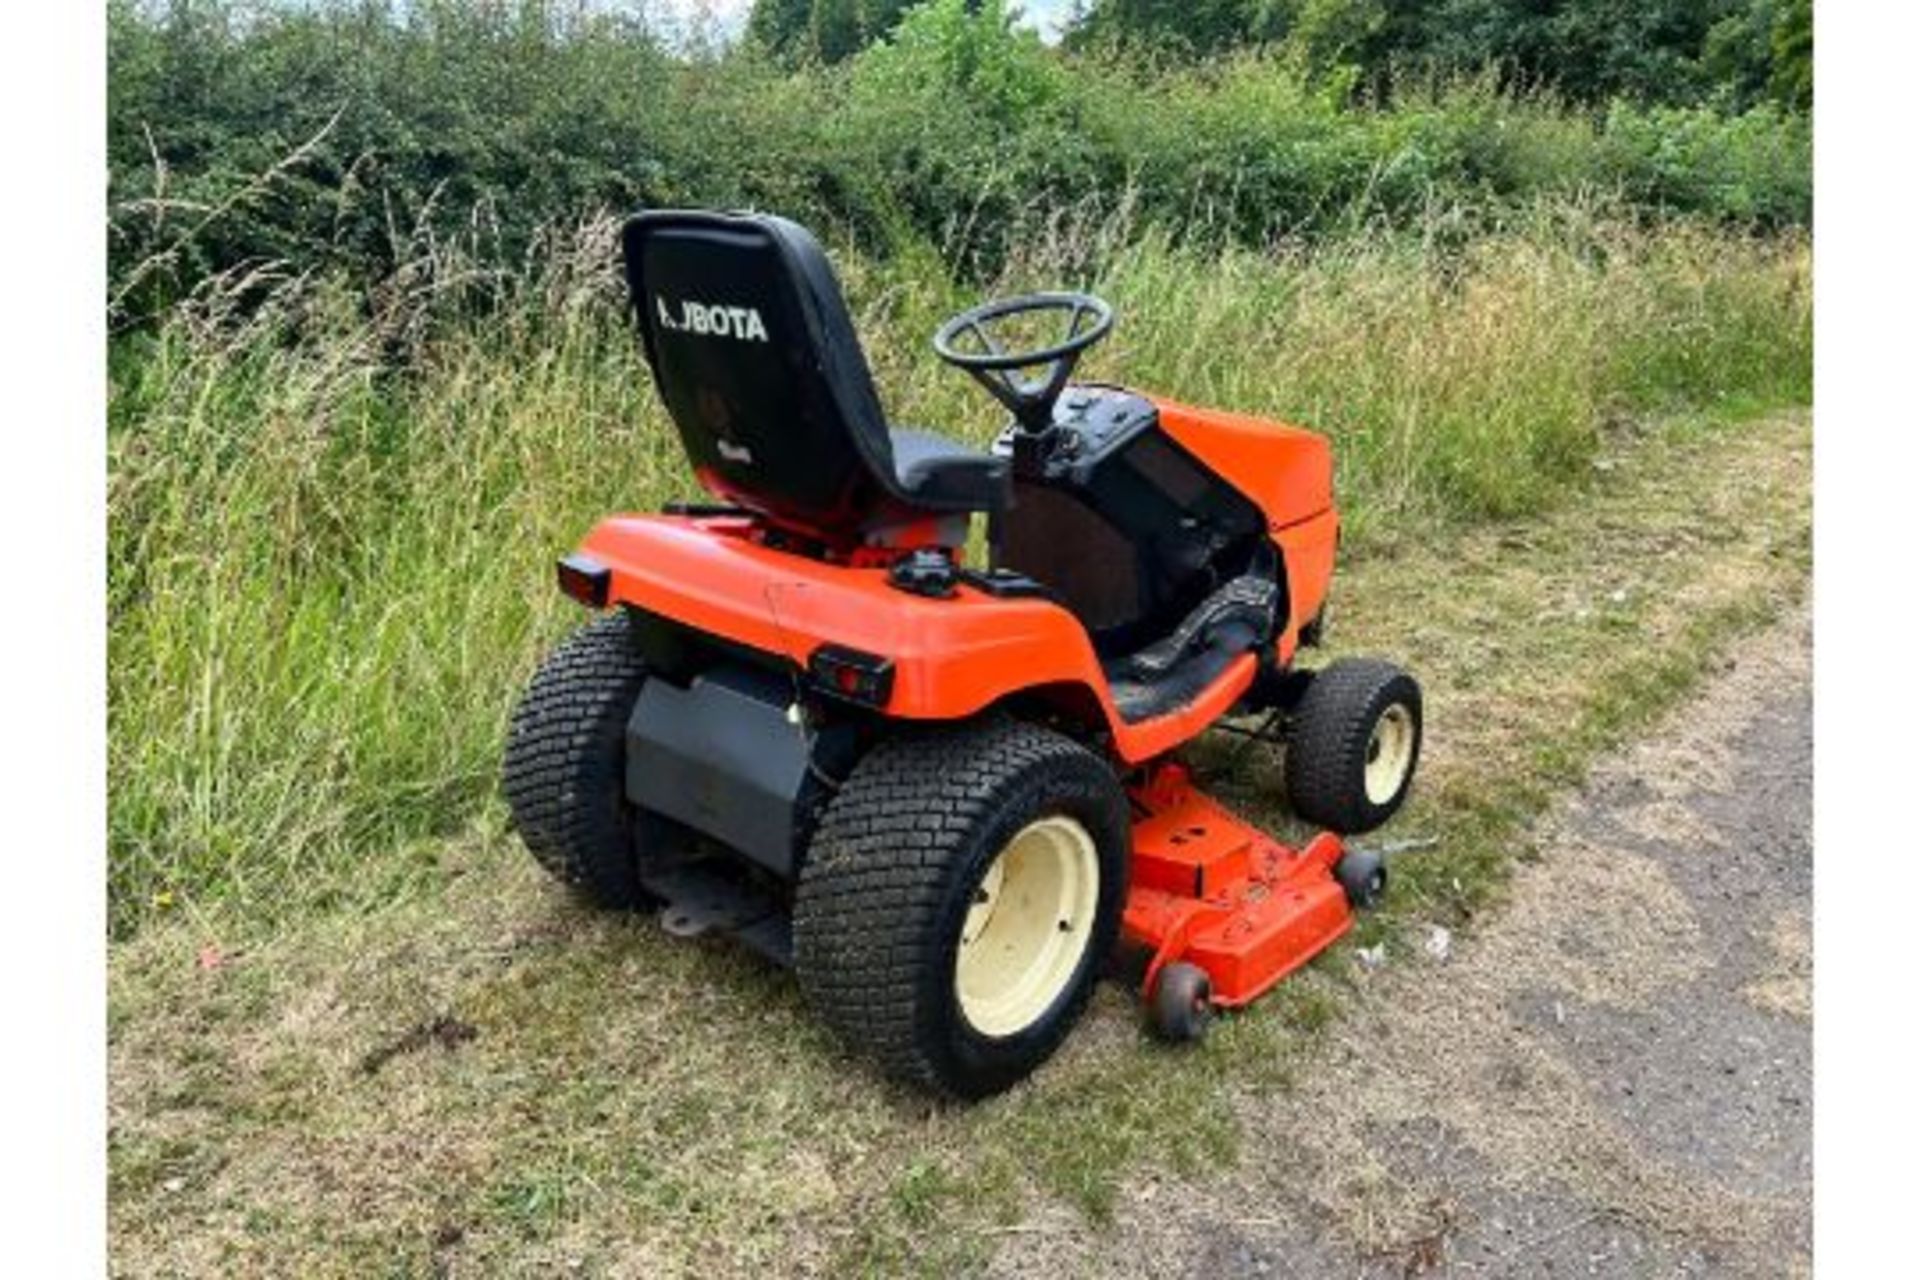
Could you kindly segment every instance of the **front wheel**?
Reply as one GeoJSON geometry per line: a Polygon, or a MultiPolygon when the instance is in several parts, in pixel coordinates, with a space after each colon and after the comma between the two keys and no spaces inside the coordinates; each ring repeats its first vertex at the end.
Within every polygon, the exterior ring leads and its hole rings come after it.
{"type": "Polygon", "coordinates": [[[874,1056],[890,1074],[958,1096],[979,1097],[1005,1089],[1046,1061],[1078,1020],[1115,938],[1123,895],[1129,832],[1128,802],[1110,767],[1087,749],[1054,731],[1011,720],[916,732],[883,741],[861,760],[824,813],[799,880],[794,913],[795,971],[811,1003],[848,1044],[874,1056]]]}
{"type": "Polygon", "coordinates": [[[1299,817],[1343,835],[1364,833],[1382,825],[1401,807],[1410,791],[1420,752],[1423,728],[1421,691],[1413,678],[1394,664],[1376,659],[1341,659],[1313,675],[1299,699],[1288,730],[1285,780],[1290,803],[1299,817]]]}

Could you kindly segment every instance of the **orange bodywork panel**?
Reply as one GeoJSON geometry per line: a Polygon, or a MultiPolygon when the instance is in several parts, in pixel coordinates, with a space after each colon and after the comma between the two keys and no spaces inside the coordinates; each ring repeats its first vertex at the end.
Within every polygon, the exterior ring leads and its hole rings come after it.
{"type": "Polygon", "coordinates": [[[1344,851],[1339,837],[1324,831],[1300,850],[1278,843],[1193,787],[1187,772],[1177,764],[1163,764],[1129,789],[1136,811],[1128,894],[1122,922],[1122,944],[1146,958],[1140,989],[1150,995],[1163,967],[1178,960],[1204,968],[1212,982],[1212,1004],[1230,1008],[1249,1003],[1337,940],[1352,926],[1352,910],[1332,870],[1344,851]]]}
{"type": "Polygon", "coordinates": [[[1288,581],[1289,620],[1279,640],[1281,661],[1291,662],[1299,630],[1322,609],[1331,580],[1339,527],[1333,496],[1333,460],[1329,440],[1314,431],[1266,419],[1192,406],[1152,396],[1162,430],[1257,504],[1266,515],[1269,532],[1281,549],[1288,581]]]}
{"type": "Polygon", "coordinates": [[[1283,663],[1292,661],[1297,646],[1299,630],[1318,614],[1326,601],[1335,559],[1339,527],[1336,511],[1330,509],[1274,532],[1274,538],[1281,548],[1288,583],[1289,619],[1279,641],[1280,657],[1283,663]]]}
{"type": "MultiPolygon", "coordinates": [[[[1151,760],[1201,733],[1229,710],[1251,686],[1259,663],[1252,653],[1233,662],[1203,693],[1172,713],[1131,724],[1120,718],[1086,629],[1066,608],[1041,598],[1000,598],[964,585],[953,599],[929,599],[892,588],[884,568],[826,561],[763,546],[750,519],[732,516],[622,515],[604,520],[579,548],[611,571],[608,603],[634,605],[736,643],[787,658],[803,670],[821,645],[842,645],[892,661],[895,677],[885,714],[910,720],[963,719],[1015,693],[1051,698],[1082,714],[1097,706],[1117,755],[1129,765],[1151,760]]],[[[1319,611],[1328,590],[1338,533],[1330,448],[1323,436],[1283,424],[1154,399],[1163,430],[1261,507],[1285,565],[1290,613],[1275,643],[1283,665],[1294,657],[1299,630],[1319,611]]]]}
{"type": "Polygon", "coordinates": [[[1330,442],[1322,435],[1299,427],[1231,412],[1194,407],[1158,397],[1149,397],[1157,410],[1160,426],[1168,435],[1231,483],[1265,512],[1271,529],[1278,529],[1330,511],[1333,506],[1333,466],[1330,442]]]}
{"type": "Polygon", "coordinates": [[[906,719],[944,720],[969,716],[1014,693],[1036,692],[1099,706],[1119,758],[1130,764],[1150,760],[1200,733],[1228,711],[1250,686],[1258,663],[1251,653],[1237,660],[1200,696],[1173,713],[1131,724],[1119,717],[1086,630],[1067,610],[1049,600],[999,598],[963,585],[952,599],[927,599],[888,586],[885,570],[828,563],[763,546],[747,537],[752,525],[741,518],[626,515],[606,519],[589,534],[579,549],[610,570],[609,603],[628,603],[757,650],[785,657],[803,669],[821,645],[845,645],[892,661],[896,677],[884,713],[906,719]]]}

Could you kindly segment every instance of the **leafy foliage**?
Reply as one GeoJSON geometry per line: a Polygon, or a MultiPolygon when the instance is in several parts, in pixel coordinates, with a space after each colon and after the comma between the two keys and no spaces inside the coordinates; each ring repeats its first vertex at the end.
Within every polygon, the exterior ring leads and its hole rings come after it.
{"type": "MultiPolygon", "coordinates": [[[[614,268],[616,223],[545,237],[529,262],[497,277],[494,308],[476,317],[456,286],[466,273],[451,250],[429,271],[402,263],[403,290],[379,290],[372,302],[324,277],[281,282],[246,312],[229,309],[217,284],[112,346],[109,400],[109,858],[113,927],[127,933],[160,911],[227,904],[264,919],[331,903],[372,904],[436,873],[429,837],[463,827],[494,792],[506,712],[537,654],[579,616],[549,582],[553,557],[601,515],[699,495],[631,337],[614,268]]],[[[1444,208],[1416,229],[1337,236],[1285,251],[1176,243],[1163,231],[1039,210],[1016,232],[1004,275],[958,288],[928,256],[834,254],[889,410],[898,418],[981,439],[998,425],[986,397],[924,350],[938,319],[981,294],[1078,281],[1112,300],[1123,319],[1085,371],[1189,400],[1306,422],[1334,437],[1347,550],[1547,509],[1585,485],[1619,421],[1805,400],[1811,375],[1811,305],[1804,237],[1762,240],[1673,223],[1639,228],[1566,203],[1463,241],[1444,208]]]]}
{"type": "MultiPolygon", "coordinates": [[[[1060,52],[1016,25],[1004,0],[936,0],[914,7],[855,4],[862,21],[898,21],[886,36],[830,67],[810,53],[788,68],[758,40],[722,53],[669,50],[640,22],[595,8],[545,3],[313,3],[252,9],[224,0],[110,3],[110,303],[121,325],[140,322],[220,273],[344,272],[361,283],[390,280],[404,263],[415,278],[439,281],[457,246],[467,289],[484,298],[490,277],[524,259],[546,228],[608,208],[676,204],[775,208],[889,254],[928,249],[975,275],[995,271],[1025,215],[1037,209],[1118,210],[1191,238],[1254,244],[1420,222],[1438,205],[1472,225],[1497,226],[1541,199],[1616,190],[1642,210],[1765,226],[1801,224],[1810,214],[1810,131],[1805,116],[1767,104],[1648,106],[1623,98],[1593,113],[1501,87],[1496,76],[1408,82],[1387,101],[1353,94],[1368,45],[1386,29],[1344,0],[1285,0],[1288,42],[1195,64],[1102,47],[1060,52]]],[[[1725,29],[1720,49],[1757,85],[1756,35],[1725,29]]],[[[807,5],[808,29],[833,34],[823,8],[807,5]]],[[[1197,32],[1209,8],[1181,8],[1197,32]]]]}
{"type": "Polygon", "coordinates": [[[1645,103],[1694,104],[1716,99],[1745,107],[1770,95],[1787,106],[1806,107],[1811,101],[1811,0],[1192,0],[1095,0],[1069,38],[1080,47],[1116,44],[1184,56],[1209,56],[1254,46],[1286,46],[1314,67],[1348,67],[1357,82],[1385,95],[1397,79],[1455,75],[1493,66],[1509,89],[1546,88],[1570,100],[1594,104],[1623,95],[1645,103]]]}
{"type": "Polygon", "coordinates": [[[1769,33],[1771,60],[1769,86],[1776,97],[1800,109],[1811,109],[1814,95],[1813,22],[1813,0],[1781,0],[1769,33]]]}
{"type": "Polygon", "coordinates": [[[827,63],[839,62],[891,32],[917,0],[756,0],[749,18],[748,35],[761,49],[791,65],[811,60],[827,63]]]}

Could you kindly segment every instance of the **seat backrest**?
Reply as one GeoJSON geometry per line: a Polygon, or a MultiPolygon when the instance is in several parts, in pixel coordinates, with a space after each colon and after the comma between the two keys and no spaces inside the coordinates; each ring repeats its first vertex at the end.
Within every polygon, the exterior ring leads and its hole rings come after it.
{"type": "Polygon", "coordinates": [[[899,496],[888,426],[847,309],[826,255],[804,227],[774,216],[657,210],[636,215],[623,230],[625,270],[645,349],[660,392],[701,482],[720,497],[789,525],[831,536],[851,534],[899,496]]]}

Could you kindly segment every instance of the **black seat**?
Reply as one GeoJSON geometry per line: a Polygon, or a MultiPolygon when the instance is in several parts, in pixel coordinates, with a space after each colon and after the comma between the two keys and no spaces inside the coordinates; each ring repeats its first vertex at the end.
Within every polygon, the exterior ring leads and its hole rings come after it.
{"type": "Polygon", "coordinates": [[[803,227],[776,216],[657,210],[637,215],[623,229],[625,271],[645,350],[663,399],[702,484],[728,501],[806,531],[841,539],[921,516],[995,510],[1003,503],[1008,463],[931,432],[889,429],[835,275],[818,243],[803,227]]]}

